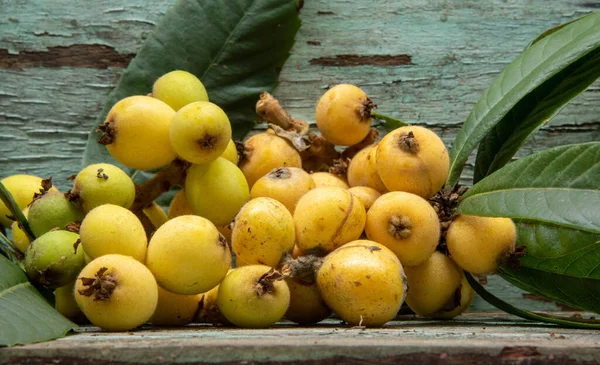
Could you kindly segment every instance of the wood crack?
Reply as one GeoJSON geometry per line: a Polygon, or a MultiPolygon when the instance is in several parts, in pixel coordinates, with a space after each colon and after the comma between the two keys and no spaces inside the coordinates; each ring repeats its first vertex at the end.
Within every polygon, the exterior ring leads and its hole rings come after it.
{"type": "Polygon", "coordinates": [[[114,48],[103,45],[93,44],[88,45],[82,44],[76,44],[78,45],[49,47],[47,51],[24,51],[17,54],[9,54],[8,49],[0,49],[0,69],[14,69],[37,68],[43,67],[47,68],[68,67],[75,67],[101,69],[112,68],[126,68],[135,54],[120,54],[114,48]]]}
{"type": "Polygon", "coordinates": [[[406,54],[392,55],[354,55],[351,54],[347,55],[336,55],[332,57],[322,57],[309,60],[311,65],[332,66],[342,67],[367,65],[384,66],[413,65],[412,60],[412,56],[406,54]]]}

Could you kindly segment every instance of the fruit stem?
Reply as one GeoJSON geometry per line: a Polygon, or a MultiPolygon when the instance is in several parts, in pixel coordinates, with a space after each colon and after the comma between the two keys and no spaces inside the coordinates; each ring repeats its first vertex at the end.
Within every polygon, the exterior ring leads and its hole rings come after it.
{"type": "Polygon", "coordinates": [[[490,304],[499,309],[510,314],[529,320],[555,324],[565,327],[591,329],[600,329],[600,321],[580,319],[567,319],[546,314],[532,312],[520,309],[505,302],[486,290],[470,273],[465,271],[464,273],[468,282],[477,294],[490,304]]]}
{"type": "Polygon", "coordinates": [[[11,213],[11,214],[23,229],[30,241],[32,241],[36,238],[31,229],[26,218],[22,212],[18,205],[10,193],[0,181],[0,200],[7,206],[11,213]]]}
{"type": "Polygon", "coordinates": [[[176,159],[166,167],[158,172],[154,177],[143,184],[139,185],[136,185],[136,193],[133,205],[130,209],[134,213],[141,210],[149,205],[163,193],[169,191],[174,185],[179,185],[183,186],[185,179],[187,169],[191,164],[180,159],[176,159]]]}
{"type": "Polygon", "coordinates": [[[371,111],[371,117],[375,119],[381,120],[386,122],[385,127],[387,131],[390,131],[397,128],[410,125],[410,124],[401,120],[373,111],[371,111]]]}

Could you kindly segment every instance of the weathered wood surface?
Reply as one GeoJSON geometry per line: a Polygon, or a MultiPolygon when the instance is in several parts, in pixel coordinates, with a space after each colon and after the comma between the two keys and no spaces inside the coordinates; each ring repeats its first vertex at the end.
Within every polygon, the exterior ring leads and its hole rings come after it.
{"type": "MultiPolygon", "coordinates": [[[[281,83],[275,94],[294,117],[313,120],[316,101],[329,86],[342,82],[354,83],[364,88],[379,106],[379,111],[408,121],[425,124],[435,129],[449,146],[480,94],[500,71],[537,35],[548,28],[600,8],[599,1],[531,0],[527,2],[508,0],[468,1],[422,0],[385,1],[314,0],[305,2],[301,15],[303,23],[291,56],[280,75],[281,83]]],[[[43,176],[52,175],[57,186],[64,190],[68,188],[66,177],[78,171],[87,135],[105,97],[115,85],[120,74],[137,51],[144,39],[172,2],[164,0],[29,1],[0,0],[0,178],[17,173],[28,173],[43,176]]],[[[524,147],[519,155],[523,156],[552,146],[600,139],[600,82],[581,95],[524,147]]],[[[522,293],[498,278],[491,278],[489,288],[531,308],[557,310],[553,303],[524,299],[522,293]]],[[[477,301],[475,306],[486,311],[491,307],[477,301]]],[[[468,168],[462,180],[467,183],[471,172],[468,168]]]]}
{"type": "Polygon", "coordinates": [[[92,327],[83,327],[74,335],[51,342],[4,349],[0,349],[0,364],[127,364],[169,364],[173,363],[214,364],[379,364],[546,364],[596,364],[600,362],[600,338],[595,330],[560,329],[550,326],[536,326],[499,313],[483,315],[474,313],[464,315],[458,320],[439,322],[411,319],[391,322],[381,329],[363,329],[340,326],[338,321],[329,320],[316,326],[304,328],[282,323],[265,330],[219,328],[196,325],[176,329],[144,328],[140,331],[123,333],[103,333],[92,327]]]}

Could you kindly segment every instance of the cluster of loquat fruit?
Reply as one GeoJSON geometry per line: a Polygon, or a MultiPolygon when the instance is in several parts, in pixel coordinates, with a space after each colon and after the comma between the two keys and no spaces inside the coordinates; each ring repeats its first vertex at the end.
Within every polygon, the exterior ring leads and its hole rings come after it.
{"type": "Polygon", "coordinates": [[[13,244],[24,254],[24,267],[31,281],[55,290],[56,309],[75,321],[87,320],[105,330],[124,331],[146,323],[175,326],[195,322],[230,324],[242,327],[267,327],[284,318],[300,324],[314,324],[330,316],[332,311],[350,325],[381,326],[395,317],[404,302],[418,315],[433,318],[453,318],[466,310],[475,296],[462,270],[477,274],[491,274],[515,252],[516,230],[511,219],[457,215],[453,211],[461,191],[444,189],[450,162],[444,142],[432,131],[418,125],[397,128],[378,141],[373,136],[371,109],[375,106],[360,88],[345,83],[331,88],[320,98],[316,110],[317,137],[306,124],[293,120],[272,100],[258,112],[268,120],[287,120],[247,139],[243,144],[232,142],[232,128],[226,113],[209,99],[205,88],[195,76],[183,71],[173,71],[156,80],[151,95],[126,97],[115,104],[98,130],[103,133],[99,141],[120,164],[136,170],[160,170],[153,179],[139,186],[119,167],[106,163],[89,165],[73,177],[73,188],[62,195],[49,181],[26,175],[14,175],[1,180],[27,218],[30,233],[17,222],[10,221],[8,208],[0,203],[0,224],[11,228],[13,244]],[[166,213],[153,201],[174,186],[180,186],[166,213]],[[323,150],[335,158],[324,172],[317,157],[323,150]]]}

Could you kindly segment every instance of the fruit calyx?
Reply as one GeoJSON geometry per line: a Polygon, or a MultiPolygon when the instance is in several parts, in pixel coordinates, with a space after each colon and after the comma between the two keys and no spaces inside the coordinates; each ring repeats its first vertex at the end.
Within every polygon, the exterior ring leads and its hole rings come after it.
{"type": "Polygon", "coordinates": [[[277,180],[286,180],[290,178],[291,177],[291,173],[289,169],[289,168],[284,167],[280,167],[273,170],[268,174],[269,178],[277,180]]]}
{"type": "Polygon", "coordinates": [[[454,218],[462,195],[466,193],[468,189],[457,184],[450,190],[443,189],[428,199],[429,203],[437,214],[440,222],[440,239],[438,245],[437,250],[447,255],[449,254],[446,245],[446,234],[452,221],[454,218]]]}
{"type": "Polygon", "coordinates": [[[272,268],[268,272],[262,275],[257,281],[255,286],[255,290],[258,297],[261,297],[266,294],[275,294],[275,289],[274,282],[284,279],[284,275],[272,268]]]}
{"type": "Polygon", "coordinates": [[[105,300],[109,300],[113,292],[118,285],[118,282],[112,273],[105,273],[109,269],[102,266],[95,275],[95,278],[85,278],[87,277],[80,278],[85,289],[81,290],[78,290],[79,294],[89,297],[92,296],[94,301],[105,300]]]}
{"type": "Polygon", "coordinates": [[[103,124],[98,126],[98,127],[95,132],[101,132],[103,133],[98,141],[99,144],[106,145],[112,144],[115,138],[116,132],[116,131],[114,127],[114,123],[112,120],[108,120],[103,124]]]}
{"type": "Polygon", "coordinates": [[[210,150],[214,148],[214,147],[217,143],[219,139],[218,137],[213,135],[207,134],[204,135],[204,136],[197,140],[197,144],[203,149],[210,150]]]}
{"type": "Polygon", "coordinates": [[[419,142],[412,131],[410,131],[407,133],[402,132],[398,138],[398,147],[403,151],[408,153],[415,154],[419,152],[420,148],[419,142]]]}
{"type": "Polygon", "coordinates": [[[406,239],[411,235],[412,223],[409,217],[403,216],[394,215],[389,218],[388,224],[388,233],[393,236],[397,240],[406,239]]]}
{"type": "Polygon", "coordinates": [[[105,173],[103,168],[98,168],[96,176],[99,179],[109,180],[109,176],[105,173]]]}
{"type": "Polygon", "coordinates": [[[34,203],[33,202],[39,199],[47,193],[53,186],[52,181],[52,177],[48,177],[50,178],[44,179],[41,182],[41,187],[38,192],[34,193],[34,194],[32,201],[27,205],[30,206],[34,203]]]}
{"type": "Polygon", "coordinates": [[[378,106],[374,103],[373,103],[371,99],[367,97],[363,103],[362,102],[362,107],[358,110],[361,119],[359,120],[362,122],[366,122],[370,121],[371,117],[371,110],[378,106]]]}
{"type": "Polygon", "coordinates": [[[525,245],[516,246],[514,252],[507,252],[507,255],[501,257],[499,264],[504,264],[508,265],[511,269],[516,270],[520,270],[520,258],[526,255],[525,251],[526,247],[525,245]]]}

